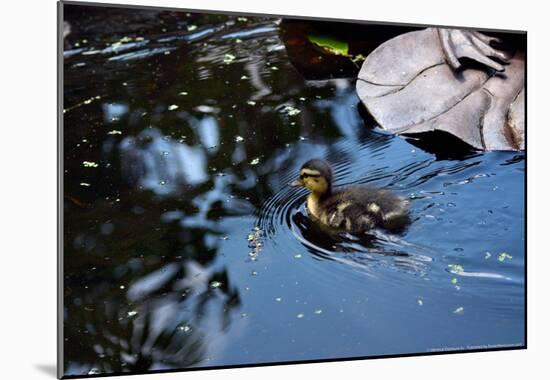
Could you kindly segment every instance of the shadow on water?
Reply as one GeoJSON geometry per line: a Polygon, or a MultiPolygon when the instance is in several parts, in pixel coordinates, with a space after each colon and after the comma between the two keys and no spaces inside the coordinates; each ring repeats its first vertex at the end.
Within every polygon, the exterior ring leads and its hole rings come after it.
{"type": "Polygon", "coordinates": [[[326,32],[323,25],[292,23],[275,19],[65,5],[65,16],[69,26],[64,49],[64,371],[66,375],[100,374],[178,368],[349,357],[425,351],[432,347],[483,344],[507,344],[523,342],[523,153],[480,153],[450,148],[447,142],[398,138],[381,131],[360,109],[352,80],[318,75],[315,80],[304,79],[295,52],[307,48],[296,36],[308,31],[326,32]],[[306,216],[304,193],[288,187],[302,163],[314,157],[327,158],[334,166],[337,186],[365,184],[387,188],[411,200],[412,224],[397,235],[378,230],[360,237],[323,231],[306,216]]]}

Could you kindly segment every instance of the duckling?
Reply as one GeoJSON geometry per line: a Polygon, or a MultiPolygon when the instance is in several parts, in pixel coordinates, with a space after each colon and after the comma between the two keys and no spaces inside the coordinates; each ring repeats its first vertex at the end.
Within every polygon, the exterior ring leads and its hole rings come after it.
{"type": "Polygon", "coordinates": [[[400,230],[409,223],[408,202],[397,195],[386,190],[365,186],[352,186],[337,190],[332,189],[333,173],[331,167],[325,160],[313,159],[304,164],[300,170],[300,177],[290,185],[306,187],[310,192],[307,198],[307,208],[311,217],[324,225],[335,229],[344,230],[351,233],[361,233],[376,227],[380,227],[390,230],[400,230]]]}

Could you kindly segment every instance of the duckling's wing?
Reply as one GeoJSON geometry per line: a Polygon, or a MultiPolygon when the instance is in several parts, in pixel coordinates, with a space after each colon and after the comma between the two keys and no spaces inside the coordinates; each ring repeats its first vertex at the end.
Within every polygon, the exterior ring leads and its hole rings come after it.
{"type": "Polygon", "coordinates": [[[381,226],[387,229],[398,229],[403,227],[409,222],[408,209],[408,202],[398,195],[386,190],[364,186],[347,189],[346,191],[349,195],[345,196],[354,202],[357,206],[350,210],[355,214],[349,216],[361,220],[361,215],[366,216],[376,225],[381,226]]]}
{"type": "Polygon", "coordinates": [[[408,201],[396,194],[386,190],[380,189],[374,189],[370,188],[365,194],[368,193],[367,197],[371,208],[376,208],[377,205],[380,209],[381,222],[380,225],[389,230],[397,230],[402,228],[410,222],[409,213],[408,209],[409,205],[408,201]]]}
{"type": "Polygon", "coordinates": [[[333,193],[329,198],[324,201],[322,206],[321,221],[326,224],[334,228],[340,228],[352,232],[362,232],[382,223],[382,215],[380,212],[380,208],[365,201],[365,197],[361,192],[353,188],[349,188],[344,190],[333,193]]]}

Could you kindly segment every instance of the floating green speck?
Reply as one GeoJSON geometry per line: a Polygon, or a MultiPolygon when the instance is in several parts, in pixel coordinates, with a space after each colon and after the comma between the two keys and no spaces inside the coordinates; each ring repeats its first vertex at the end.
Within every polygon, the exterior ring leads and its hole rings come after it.
{"type": "Polygon", "coordinates": [[[301,313],[296,316],[299,320],[300,319],[304,317],[304,315],[305,314],[301,313]]]}
{"type": "Polygon", "coordinates": [[[119,130],[112,130],[107,133],[110,135],[119,135],[123,133],[119,130]]]}
{"type": "Polygon", "coordinates": [[[83,161],[83,166],[86,167],[91,168],[95,168],[99,166],[97,163],[90,161],[83,161]]]}
{"type": "Polygon", "coordinates": [[[457,264],[449,264],[448,267],[450,268],[450,272],[456,274],[461,274],[463,271],[464,273],[464,269],[461,265],[457,264]]]}
{"type": "Polygon", "coordinates": [[[464,307],[461,306],[461,307],[456,308],[453,312],[453,313],[458,314],[463,314],[464,312],[464,307]]]}
{"type": "Polygon", "coordinates": [[[298,109],[292,106],[284,106],[286,107],[282,110],[285,112],[290,116],[295,116],[302,112],[298,109]]]}
{"type": "Polygon", "coordinates": [[[458,279],[457,278],[453,278],[451,281],[452,284],[456,284],[458,281],[458,279]]]}
{"type": "Polygon", "coordinates": [[[257,165],[260,161],[260,159],[258,158],[254,158],[250,163],[250,165],[257,165]]]}
{"type": "Polygon", "coordinates": [[[489,252],[485,252],[485,257],[484,255],[485,259],[489,259],[491,257],[491,253],[489,252]]]}
{"type": "Polygon", "coordinates": [[[231,54],[225,54],[223,61],[224,63],[229,64],[233,62],[236,58],[237,57],[231,54]]]}
{"type": "Polygon", "coordinates": [[[188,31],[193,31],[197,29],[197,26],[195,25],[188,25],[187,28],[188,31]]]}
{"type": "Polygon", "coordinates": [[[172,111],[177,109],[180,107],[177,105],[173,104],[169,106],[168,109],[170,111],[172,111]]]}
{"type": "Polygon", "coordinates": [[[322,313],[322,309],[318,309],[314,311],[315,312],[313,313],[318,315],[322,313]]]}
{"type": "Polygon", "coordinates": [[[222,284],[221,282],[217,281],[212,281],[210,284],[210,286],[212,289],[219,288],[222,284]]]}
{"type": "Polygon", "coordinates": [[[506,260],[510,260],[514,257],[513,256],[505,252],[503,252],[499,254],[498,259],[500,262],[504,262],[506,260]]]}

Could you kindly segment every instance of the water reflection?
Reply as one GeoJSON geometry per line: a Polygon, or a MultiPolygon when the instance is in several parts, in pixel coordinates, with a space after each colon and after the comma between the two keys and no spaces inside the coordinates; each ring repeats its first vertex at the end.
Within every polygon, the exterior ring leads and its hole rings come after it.
{"type": "Polygon", "coordinates": [[[203,145],[192,146],[172,140],[156,128],[151,128],[141,132],[137,137],[124,137],[119,146],[122,170],[128,180],[146,189],[154,190],[158,194],[167,194],[177,192],[186,184],[195,185],[205,182],[208,178],[206,171],[206,156],[203,145]]]}

